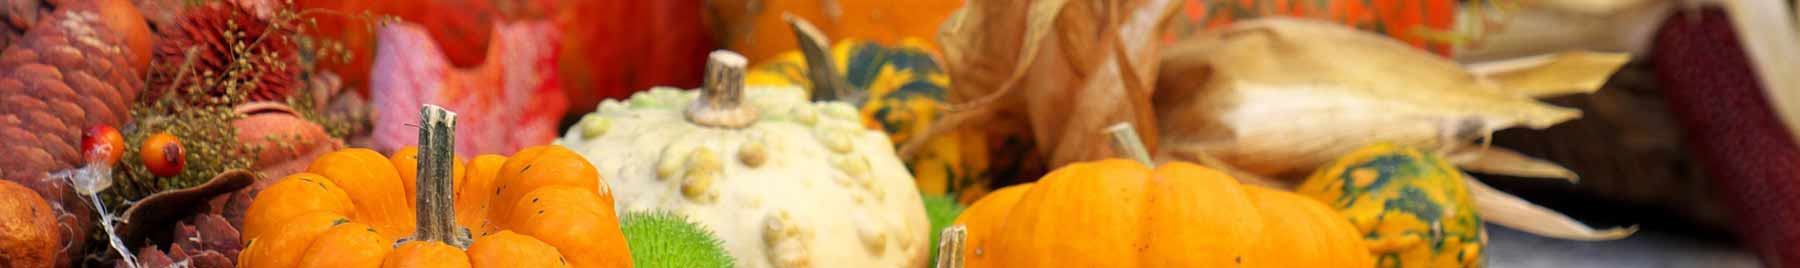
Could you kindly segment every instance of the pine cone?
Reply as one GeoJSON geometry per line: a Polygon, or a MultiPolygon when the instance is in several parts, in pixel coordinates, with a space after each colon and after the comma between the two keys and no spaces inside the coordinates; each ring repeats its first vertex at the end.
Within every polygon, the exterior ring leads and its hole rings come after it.
{"type": "MultiPolygon", "coordinates": [[[[234,268],[233,261],[241,249],[238,242],[239,232],[218,214],[198,214],[179,223],[172,238],[175,242],[168,245],[169,250],[165,252],[154,245],[146,245],[135,252],[141,268],[189,267],[196,268],[234,268]],[[185,266],[175,265],[185,262],[185,266]]],[[[125,262],[115,262],[115,267],[128,267],[125,262]]]]}
{"type": "Polygon", "coordinates": [[[98,124],[119,125],[126,121],[128,100],[135,98],[141,85],[137,72],[130,65],[131,52],[124,47],[125,41],[106,27],[94,11],[58,11],[40,22],[12,45],[0,52],[0,138],[6,142],[0,145],[0,153],[8,160],[0,161],[0,178],[13,180],[34,190],[51,202],[60,214],[73,217],[60,217],[64,240],[76,244],[69,248],[81,248],[93,215],[79,196],[73,194],[64,181],[48,178],[47,173],[76,166],[80,158],[77,148],[82,129],[98,124]]]}
{"type": "MultiPolygon", "coordinates": [[[[255,189],[247,188],[260,179],[249,171],[235,170],[222,173],[201,186],[159,193],[141,200],[124,214],[126,224],[119,226],[121,242],[129,246],[140,246],[132,253],[139,258],[139,267],[152,267],[159,268],[185,262],[190,265],[181,267],[230,267],[243,248],[240,238],[241,215],[255,189]]],[[[121,260],[115,260],[115,267],[130,266],[121,260]]]]}
{"type": "Polygon", "coordinates": [[[260,18],[244,7],[226,2],[212,2],[182,11],[175,28],[168,31],[166,38],[152,50],[157,66],[150,76],[150,91],[143,100],[154,100],[170,93],[185,94],[190,89],[198,87],[198,97],[226,97],[229,90],[249,90],[244,101],[282,101],[294,93],[299,73],[297,46],[292,38],[292,32],[260,18]],[[254,67],[241,74],[230,74],[235,60],[247,60],[249,65],[254,67]],[[254,87],[230,86],[233,82],[254,87]]]}
{"type": "Polygon", "coordinates": [[[9,46],[37,23],[40,18],[49,16],[53,9],[55,4],[40,0],[9,0],[0,2],[0,22],[4,22],[0,26],[0,48],[9,46]]]}

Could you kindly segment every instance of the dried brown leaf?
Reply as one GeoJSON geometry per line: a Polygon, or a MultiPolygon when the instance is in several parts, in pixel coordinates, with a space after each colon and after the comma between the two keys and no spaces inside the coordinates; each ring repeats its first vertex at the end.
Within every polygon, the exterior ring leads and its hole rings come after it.
{"type": "MultiPolygon", "coordinates": [[[[901,149],[903,155],[910,155],[928,138],[968,126],[980,126],[991,133],[1028,133],[1036,146],[1036,153],[1045,156],[1051,166],[1115,156],[1104,132],[1106,126],[1121,122],[1130,122],[1147,132],[1154,133],[1154,117],[1149,106],[1153,77],[1157,69],[1158,37],[1163,22],[1173,15],[1180,2],[1168,0],[1114,1],[1022,0],[1018,1],[972,1],[946,23],[940,37],[944,52],[947,72],[953,81],[948,96],[955,107],[923,135],[916,137],[901,149]]],[[[1145,143],[1155,145],[1155,137],[1146,137],[1145,143]]]]}

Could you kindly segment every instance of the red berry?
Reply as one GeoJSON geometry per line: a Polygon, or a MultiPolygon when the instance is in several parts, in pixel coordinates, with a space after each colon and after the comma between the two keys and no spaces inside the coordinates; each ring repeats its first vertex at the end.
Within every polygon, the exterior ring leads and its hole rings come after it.
{"type": "Polygon", "coordinates": [[[83,133],[81,146],[86,162],[91,163],[99,161],[103,161],[108,166],[116,165],[120,161],[125,149],[125,142],[122,136],[118,130],[108,125],[96,125],[86,129],[83,133]]]}
{"type": "Polygon", "coordinates": [[[139,154],[148,170],[156,176],[167,177],[179,174],[185,168],[185,150],[175,136],[165,133],[158,133],[151,136],[144,141],[139,154]]]}

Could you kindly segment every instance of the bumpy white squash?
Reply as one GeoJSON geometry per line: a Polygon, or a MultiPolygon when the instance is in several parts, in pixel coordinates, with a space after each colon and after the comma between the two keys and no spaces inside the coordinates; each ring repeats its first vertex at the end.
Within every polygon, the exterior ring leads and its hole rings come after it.
{"type": "Polygon", "coordinates": [[[658,88],[636,94],[626,101],[604,100],[597,112],[587,115],[558,142],[588,157],[612,186],[619,212],[664,209],[683,214],[718,234],[726,248],[742,268],[855,267],[925,267],[929,224],[914,182],[883,133],[863,128],[856,108],[844,103],[808,101],[804,90],[788,87],[743,89],[743,59],[734,53],[720,51],[711,55],[704,87],[692,91],[658,88]]]}

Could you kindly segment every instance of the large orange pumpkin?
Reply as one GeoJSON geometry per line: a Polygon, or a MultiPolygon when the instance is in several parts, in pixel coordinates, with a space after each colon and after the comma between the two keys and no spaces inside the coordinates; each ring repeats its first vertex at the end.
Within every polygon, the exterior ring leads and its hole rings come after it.
{"type": "MultiPolygon", "coordinates": [[[[529,147],[510,157],[482,155],[465,165],[451,158],[449,136],[431,134],[422,139],[423,150],[404,149],[387,158],[368,149],[349,149],[322,155],[304,172],[287,177],[260,192],[246,214],[243,230],[246,247],[238,259],[240,267],[514,267],[525,263],[539,267],[631,267],[632,263],[615,216],[609,187],[599,182],[597,170],[578,154],[558,146],[529,147]]],[[[433,124],[438,117],[427,111],[421,132],[448,132],[449,124],[433,124]]]]}
{"type": "Polygon", "coordinates": [[[1294,194],[1243,185],[1224,173],[1189,163],[1166,163],[1153,168],[1146,165],[1147,156],[1136,160],[1114,159],[1077,163],[1053,171],[1034,183],[1003,188],[976,202],[955,221],[967,229],[963,249],[964,267],[1372,267],[1373,262],[1354,227],[1321,203],[1294,194]]]}

